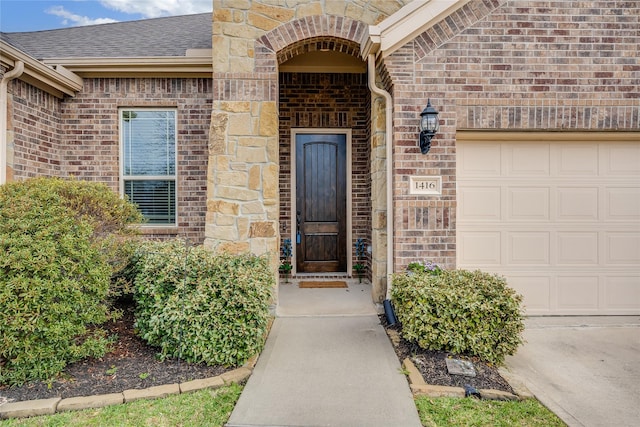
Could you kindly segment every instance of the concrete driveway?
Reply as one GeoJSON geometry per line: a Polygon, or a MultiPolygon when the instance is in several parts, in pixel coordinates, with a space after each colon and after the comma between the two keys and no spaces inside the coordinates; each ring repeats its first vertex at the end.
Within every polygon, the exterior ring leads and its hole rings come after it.
{"type": "Polygon", "coordinates": [[[570,426],[640,426],[640,316],[595,317],[533,317],[526,320],[525,338],[527,342],[518,351],[516,355],[507,358],[506,363],[509,370],[523,381],[536,397],[570,426]]]}

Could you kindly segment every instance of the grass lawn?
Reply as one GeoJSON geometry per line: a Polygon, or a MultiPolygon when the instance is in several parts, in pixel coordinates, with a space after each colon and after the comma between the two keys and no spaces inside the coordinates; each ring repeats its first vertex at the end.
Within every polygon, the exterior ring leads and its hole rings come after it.
{"type": "MultiPolygon", "coordinates": [[[[122,405],[23,419],[13,419],[0,422],[0,427],[31,426],[98,426],[102,427],[139,426],[167,427],[180,426],[215,426],[222,427],[227,421],[242,390],[241,386],[234,385],[214,390],[202,390],[197,392],[171,396],[163,399],[138,401],[122,405]]],[[[422,425],[426,427],[465,426],[509,427],[513,426],[528,427],[561,427],[566,425],[535,399],[511,402],[482,400],[467,398],[434,398],[423,396],[415,398],[422,425]]]]}
{"type": "Polygon", "coordinates": [[[559,418],[535,399],[529,399],[522,401],[500,401],[480,400],[472,398],[436,398],[421,396],[415,399],[422,425],[426,427],[463,426],[509,427],[513,426],[528,427],[551,427],[556,426],[561,427],[566,425],[559,418]]]}
{"type": "Polygon", "coordinates": [[[142,400],[126,404],[97,409],[60,413],[53,415],[22,419],[14,419],[0,422],[0,426],[4,427],[23,426],[94,426],[106,427],[113,426],[151,426],[155,427],[172,426],[223,426],[228,419],[242,390],[240,385],[232,385],[223,388],[176,395],[156,400],[142,400]]]}

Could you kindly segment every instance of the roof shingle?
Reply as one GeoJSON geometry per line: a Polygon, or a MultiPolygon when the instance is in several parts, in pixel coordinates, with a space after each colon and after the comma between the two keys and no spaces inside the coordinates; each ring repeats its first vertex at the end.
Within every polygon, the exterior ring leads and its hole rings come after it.
{"type": "Polygon", "coordinates": [[[196,14],[114,23],[32,32],[0,33],[0,39],[10,44],[37,59],[85,57],[145,57],[184,56],[187,49],[212,49],[212,13],[196,14]]]}

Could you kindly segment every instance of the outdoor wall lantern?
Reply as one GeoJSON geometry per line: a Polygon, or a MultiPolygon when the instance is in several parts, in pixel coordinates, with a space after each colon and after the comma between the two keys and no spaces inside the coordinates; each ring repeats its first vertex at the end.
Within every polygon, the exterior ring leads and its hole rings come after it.
{"type": "Polygon", "coordinates": [[[428,99],[428,103],[424,110],[420,114],[421,118],[420,127],[419,144],[422,154],[426,154],[429,152],[431,145],[431,141],[437,132],[439,128],[438,112],[431,106],[430,99],[428,99]]]}

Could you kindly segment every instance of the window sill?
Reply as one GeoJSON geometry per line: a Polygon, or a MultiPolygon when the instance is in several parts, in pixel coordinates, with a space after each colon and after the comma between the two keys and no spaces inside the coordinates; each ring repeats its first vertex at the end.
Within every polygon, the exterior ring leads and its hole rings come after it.
{"type": "Polygon", "coordinates": [[[139,227],[140,235],[155,235],[170,236],[174,236],[178,235],[179,230],[179,226],[155,226],[143,225],[139,227]]]}

